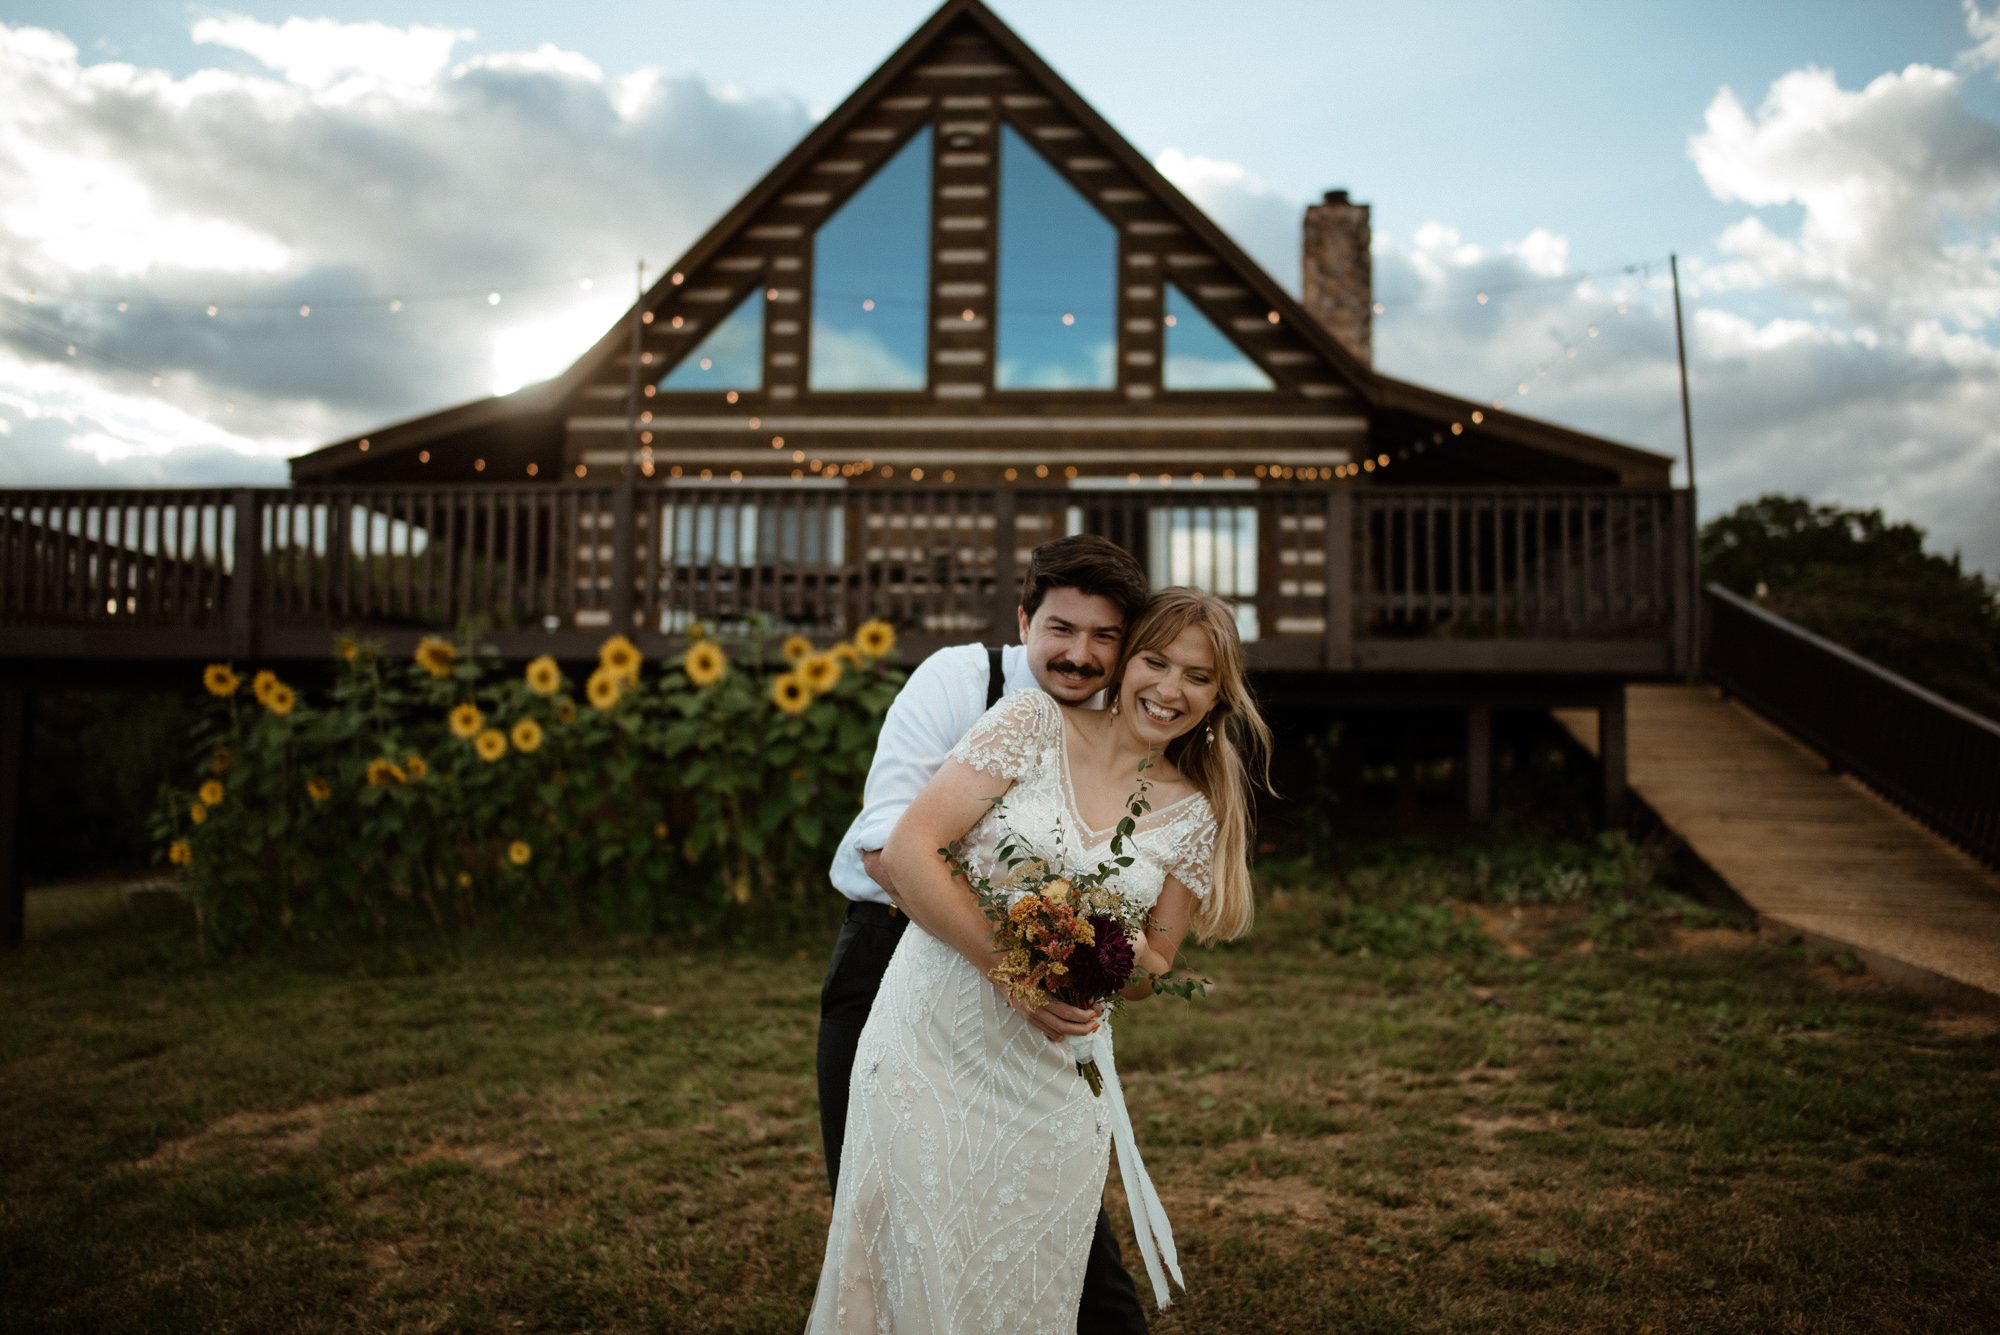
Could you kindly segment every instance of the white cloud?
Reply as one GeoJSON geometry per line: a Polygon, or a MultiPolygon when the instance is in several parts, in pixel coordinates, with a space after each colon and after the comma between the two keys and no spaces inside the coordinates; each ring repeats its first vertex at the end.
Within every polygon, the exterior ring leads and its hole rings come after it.
{"type": "Polygon", "coordinates": [[[357,76],[385,83],[419,86],[430,85],[449,63],[454,45],[475,35],[471,30],[418,26],[400,28],[374,21],[348,23],[330,19],[289,18],[277,26],[244,16],[228,14],[196,21],[192,30],[192,41],[242,51],[296,84],[312,89],[327,89],[344,78],[357,76]]]}
{"type": "Polygon", "coordinates": [[[1295,293],[1299,290],[1302,205],[1270,189],[1238,163],[1191,154],[1170,146],[1155,156],[1153,165],[1286,289],[1295,293]]]}
{"type": "Polygon", "coordinates": [[[1964,68],[1977,70],[1982,68],[2000,71],[2000,11],[1990,14],[1982,14],[1975,0],[1961,0],[1968,33],[1975,45],[1959,55],[1957,63],[1964,68]]]}
{"type": "Polygon", "coordinates": [[[1690,156],[1714,197],[1759,208],[1798,206],[1797,230],[1788,234],[1760,216],[1747,216],[1724,233],[1719,248],[1744,262],[1734,274],[1738,287],[1753,274],[1772,286],[1836,301],[1861,320],[1891,325],[1940,316],[1977,329],[2000,313],[2000,266],[1978,235],[2000,217],[2000,128],[1968,110],[1958,76],[1916,64],[1898,73],[1883,74],[1858,92],[1840,89],[1830,72],[1808,67],[1777,79],[1754,116],[1725,87],[1707,107],[1704,130],[1690,140],[1690,156]]]}

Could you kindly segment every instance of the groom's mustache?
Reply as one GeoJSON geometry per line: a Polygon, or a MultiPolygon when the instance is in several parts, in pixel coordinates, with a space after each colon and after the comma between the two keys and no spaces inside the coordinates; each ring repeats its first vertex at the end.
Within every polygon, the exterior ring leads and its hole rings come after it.
{"type": "Polygon", "coordinates": [[[1104,675],[1103,669],[1093,664],[1079,664],[1066,659],[1051,660],[1046,666],[1048,670],[1089,678],[1100,677],[1104,675]]]}

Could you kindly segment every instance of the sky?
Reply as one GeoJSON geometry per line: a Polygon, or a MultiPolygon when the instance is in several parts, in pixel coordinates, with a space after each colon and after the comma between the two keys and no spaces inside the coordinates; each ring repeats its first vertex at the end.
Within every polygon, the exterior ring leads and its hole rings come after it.
{"type": "MultiPolygon", "coordinates": [[[[1706,518],[1770,490],[1884,512],[1927,529],[1932,547],[2000,577],[2000,13],[1993,0],[1434,0],[1426,5],[1295,0],[1205,0],[996,0],[1000,17],[1283,284],[1297,291],[1300,215],[1328,188],[1373,207],[1377,365],[1390,374],[1679,457],[1683,443],[1667,255],[1679,255],[1700,508],[1706,518]]],[[[328,441],[558,373],[630,302],[638,263],[656,276],[927,18],[931,4],[904,0],[837,6],[791,0],[570,5],[458,2],[207,5],[0,0],[0,486],[281,484],[287,458],[328,441]]]]}

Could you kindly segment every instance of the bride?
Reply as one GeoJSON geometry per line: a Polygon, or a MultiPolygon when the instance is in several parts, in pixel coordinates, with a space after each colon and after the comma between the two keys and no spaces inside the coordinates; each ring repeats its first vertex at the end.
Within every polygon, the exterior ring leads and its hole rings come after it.
{"type": "MultiPolygon", "coordinates": [[[[1143,779],[1151,807],[1123,848],[1133,859],[1111,884],[1150,913],[1136,964],[1154,974],[1167,972],[1190,925],[1202,940],[1237,937],[1250,925],[1249,782],[1244,750],[1268,757],[1269,733],[1248,690],[1232,609],[1221,600],[1188,588],[1159,591],[1129,631],[1101,713],[1064,705],[1039,691],[1017,691],[986,712],[899,821],[883,855],[914,929],[903,933],[857,1048],[836,1199],[809,1332],[1072,1332],[1114,1136],[1138,1239],[1161,1306],[1167,1302],[1166,1270],[1179,1278],[1164,1214],[1140,1164],[1111,1059],[1111,1027],[1097,1018],[1093,1054],[1105,1077],[1104,1097],[1094,1097],[1054,1024],[991,982],[993,925],[938,852],[956,838],[966,862],[1001,882],[1003,843],[1066,874],[1086,873],[1111,856],[1108,845],[1143,779]]],[[[1134,1000],[1151,992],[1143,981],[1126,992],[1134,1000]]]]}

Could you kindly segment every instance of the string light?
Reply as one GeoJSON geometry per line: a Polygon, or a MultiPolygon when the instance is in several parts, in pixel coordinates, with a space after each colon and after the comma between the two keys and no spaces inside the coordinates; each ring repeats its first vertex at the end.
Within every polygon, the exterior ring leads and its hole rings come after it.
{"type": "Polygon", "coordinates": [[[910,477],[912,481],[922,481],[924,476],[924,469],[920,466],[910,469],[910,477]]]}
{"type": "Polygon", "coordinates": [[[872,312],[875,308],[875,301],[871,298],[866,298],[861,302],[861,307],[864,312],[872,312]]]}
{"type": "Polygon", "coordinates": [[[527,476],[532,477],[536,476],[538,472],[538,464],[531,462],[526,465],[526,472],[527,476]]]}
{"type": "Polygon", "coordinates": [[[488,306],[497,306],[501,301],[501,295],[497,290],[488,292],[486,299],[488,306]]]}

